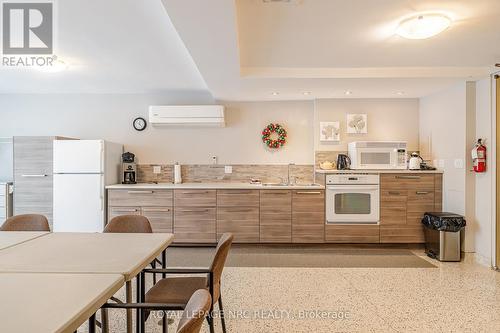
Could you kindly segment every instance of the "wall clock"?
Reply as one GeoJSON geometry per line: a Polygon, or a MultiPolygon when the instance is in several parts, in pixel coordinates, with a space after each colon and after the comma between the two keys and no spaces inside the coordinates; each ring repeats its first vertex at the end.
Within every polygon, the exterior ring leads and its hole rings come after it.
{"type": "Polygon", "coordinates": [[[141,117],[138,117],[134,119],[133,124],[134,129],[138,131],[142,131],[147,128],[147,123],[145,119],[141,117]]]}

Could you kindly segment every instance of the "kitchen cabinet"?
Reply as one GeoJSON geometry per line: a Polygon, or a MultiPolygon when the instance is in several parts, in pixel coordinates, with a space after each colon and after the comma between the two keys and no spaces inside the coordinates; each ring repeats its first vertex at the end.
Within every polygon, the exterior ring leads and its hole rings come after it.
{"type": "Polygon", "coordinates": [[[173,229],[173,191],[169,190],[108,190],[108,221],[116,216],[125,215],[143,215],[149,219],[153,232],[161,232],[172,233],[173,229]]]}
{"type": "Polygon", "coordinates": [[[260,190],[260,243],[291,243],[292,239],[292,191],[288,190],[260,190]]]}
{"type": "Polygon", "coordinates": [[[411,174],[382,174],[380,186],[381,194],[381,198],[380,243],[419,243],[424,242],[424,236],[421,221],[423,214],[428,211],[440,211],[442,208],[442,174],[423,174],[419,175],[411,174]]]}
{"type": "Polygon", "coordinates": [[[217,199],[216,190],[205,190],[174,190],[174,218],[173,229],[175,237],[173,242],[190,243],[216,243],[216,220],[217,216],[216,209],[217,199]]]}
{"type": "Polygon", "coordinates": [[[13,141],[14,159],[14,205],[13,209],[15,215],[32,213],[41,214],[47,217],[50,226],[52,229],[53,205],[53,141],[64,138],[47,136],[42,136],[38,137],[14,137],[13,141]]]}
{"type": "Polygon", "coordinates": [[[324,190],[292,190],[292,243],[323,243],[325,239],[325,194],[324,190]]]}
{"type": "Polygon", "coordinates": [[[228,232],[234,233],[234,243],[258,243],[260,238],[259,233],[259,190],[217,190],[217,240],[221,237],[223,233],[228,232]]]}

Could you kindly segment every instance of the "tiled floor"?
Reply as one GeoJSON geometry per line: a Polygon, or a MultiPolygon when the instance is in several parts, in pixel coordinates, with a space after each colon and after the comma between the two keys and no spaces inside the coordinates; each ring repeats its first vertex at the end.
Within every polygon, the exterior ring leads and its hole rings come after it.
{"type": "MultiPolygon", "coordinates": [[[[224,272],[223,292],[227,319],[228,332],[408,332],[500,332],[500,274],[480,265],[473,263],[471,257],[460,263],[441,263],[432,261],[438,268],[300,268],[266,267],[227,267],[224,272]],[[310,317],[304,319],[304,313],[310,317]]],[[[123,332],[124,315],[112,311],[112,332],[123,332]]],[[[161,327],[157,325],[157,319],[151,318],[147,324],[148,332],[161,332],[161,327]]],[[[216,332],[222,332],[217,320],[216,332]]],[[[204,325],[202,332],[208,332],[208,328],[204,325]]],[[[425,260],[431,260],[418,251],[425,260]]],[[[170,332],[174,331],[175,323],[170,328],[170,332]]]]}

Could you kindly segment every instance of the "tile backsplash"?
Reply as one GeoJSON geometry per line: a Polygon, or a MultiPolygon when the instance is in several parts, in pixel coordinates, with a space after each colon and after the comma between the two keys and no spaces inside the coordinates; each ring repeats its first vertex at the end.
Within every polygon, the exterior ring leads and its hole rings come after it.
{"type": "MultiPolygon", "coordinates": [[[[218,182],[227,182],[244,183],[249,182],[252,178],[261,180],[263,182],[281,182],[282,179],[286,181],[288,176],[288,165],[232,165],[232,174],[226,174],[224,165],[181,165],[182,181],[186,183],[199,182],[207,182],[211,183],[218,182]]],[[[173,165],[161,165],[161,173],[157,174],[153,174],[153,164],[139,164],[137,167],[137,181],[141,183],[148,182],[170,183],[173,182],[173,165]]],[[[290,177],[296,177],[298,183],[312,183],[314,178],[314,165],[290,165],[290,177]]]]}

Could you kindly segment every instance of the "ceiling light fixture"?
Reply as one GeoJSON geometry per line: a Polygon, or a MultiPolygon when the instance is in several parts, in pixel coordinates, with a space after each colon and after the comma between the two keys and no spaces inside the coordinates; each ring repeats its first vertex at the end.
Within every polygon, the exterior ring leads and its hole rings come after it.
{"type": "Polygon", "coordinates": [[[279,92],[272,92],[272,95],[275,96],[279,95],[279,92]]]}
{"type": "Polygon", "coordinates": [[[351,95],[352,93],[352,91],[348,91],[350,90],[346,91],[345,90],[345,95],[351,95]]]}
{"type": "Polygon", "coordinates": [[[396,91],[396,94],[401,96],[405,94],[406,93],[402,91],[398,91],[397,93],[396,91]]]}
{"type": "Polygon", "coordinates": [[[419,14],[401,21],[396,31],[399,36],[409,39],[424,39],[432,37],[442,32],[448,28],[451,24],[451,20],[449,17],[442,14],[432,13],[427,14],[419,14]]]}
{"type": "Polygon", "coordinates": [[[303,94],[304,95],[306,96],[311,95],[311,92],[307,91],[304,91],[303,94]]]}

